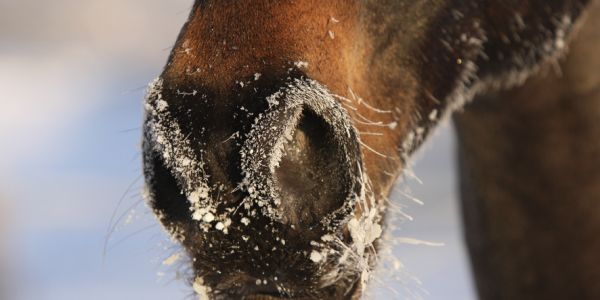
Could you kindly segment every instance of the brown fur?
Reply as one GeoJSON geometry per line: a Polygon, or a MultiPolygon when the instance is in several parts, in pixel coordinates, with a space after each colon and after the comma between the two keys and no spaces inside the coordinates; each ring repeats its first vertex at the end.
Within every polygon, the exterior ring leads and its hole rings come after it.
{"type": "Polygon", "coordinates": [[[493,93],[482,96],[466,107],[464,112],[455,116],[460,139],[463,204],[469,248],[481,299],[600,299],[600,81],[600,6],[596,5],[589,13],[587,22],[578,34],[565,61],[560,63],[561,77],[552,69],[528,80],[525,85],[508,92],[493,93]]]}
{"type": "MultiPolygon", "coordinates": [[[[398,99],[390,100],[395,97],[409,98],[410,89],[399,86],[387,86],[379,77],[402,76],[413,82],[404,85],[416,85],[416,79],[403,75],[406,67],[397,67],[391,75],[389,70],[381,69],[380,65],[389,64],[389,58],[374,57],[371,41],[356,43],[372,33],[359,28],[360,3],[353,1],[316,1],[305,0],[290,2],[247,1],[243,3],[236,1],[197,4],[191,17],[178,42],[162,77],[167,81],[177,82],[181,85],[201,86],[217,93],[221,97],[227,97],[234,93],[236,81],[251,80],[255,73],[283,76],[295,61],[310,62],[306,68],[302,68],[306,75],[327,87],[332,93],[351,99],[349,88],[371,105],[383,110],[394,110],[396,106],[403,104],[400,109],[406,111],[414,110],[406,100],[398,99]],[[376,64],[373,74],[371,68],[362,64],[366,60],[376,64]],[[183,44],[187,39],[192,46],[188,55],[183,44]],[[192,76],[185,76],[185,70],[193,72],[199,68],[201,72],[192,76]],[[329,34],[330,30],[334,35],[333,40],[329,34]]],[[[395,145],[399,145],[400,137],[388,130],[380,130],[386,134],[382,137],[362,136],[364,142],[390,158],[385,159],[365,150],[367,171],[381,192],[386,193],[396,177],[384,176],[382,171],[397,175],[401,160],[395,145]]],[[[407,127],[408,119],[375,113],[364,106],[357,106],[358,113],[375,122],[389,123],[395,121],[403,122],[399,127],[407,127]]],[[[374,132],[372,127],[356,124],[360,132],[374,132]]],[[[399,83],[398,78],[385,78],[387,82],[394,81],[399,83]]],[[[375,19],[367,22],[375,24],[375,19]]]]}

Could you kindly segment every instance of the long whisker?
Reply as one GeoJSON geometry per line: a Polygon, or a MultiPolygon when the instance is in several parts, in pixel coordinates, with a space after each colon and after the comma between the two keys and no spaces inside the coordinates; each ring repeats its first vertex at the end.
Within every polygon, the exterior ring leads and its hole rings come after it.
{"type": "Polygon", "coordinates": [[[368,108],[378,113],[381,113],[388,114],[392,112],[388,110],[381,110],[373,107],[368,104],[361,98],[359,98],[358,103],[361,104],[365,105],[368,108]]]}
{"type": "Polygon", "coordinates": [[[153,224],[138,230],[133,233],[130,234],[125,237],[106,250],[105,256],[110,250],[111,250],[129,238],[135,235],[151,228],[156,227],[159,225],[157,224],[153,224]]]}
{"type": "Polygon", "coordinates": [[[122,196],[114,210],[110,220],[109,223],[107,230],[107,235],[105,239],[104,247],[103,264],[103,268],[105,267],[106,255],[107,246],[108,242],[108,238],[110,234],[112,225],[113,223],[114,217],[118,209],[118,208],[122,202],[124,200],[125,196],[129,191],[137,182],[144,175],[139,175],[134,181],[127,189],[122,196]]]}
{"type": "Polygon", "coordinates": [[[387,158],[387,156],[376,151],[365,144],[361,141],[359,141],[361,145],[368,149],[374,153],[381,156],[385,158],[387,158]]]}

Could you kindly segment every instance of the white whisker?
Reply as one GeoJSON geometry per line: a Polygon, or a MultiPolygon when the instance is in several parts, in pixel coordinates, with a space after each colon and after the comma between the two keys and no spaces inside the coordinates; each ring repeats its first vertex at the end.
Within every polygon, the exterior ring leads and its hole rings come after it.
{"type": "Polygon", "coordinates": [[[357,108],[356,108],[345,103],[340,103],[343,105],[351,109],[352,110],[357,111],[357,108]]]}
{"type": "Polygon", "coordinates": [[[391,129],[394,129],[397,125],[397,123],[396,122],[392,122],[387,124],[385,124],[382,122],[374,122],[361,115],[358,113],[355,114],[366,121],[361,121],[355,118],[354,119],[356,122],[361,124],[368,125],[378,126],[387,127],[391,129]]]}
{"type": "Polygon", "coordinates": [[[230,136],[230,137],[223,141],[222,144],[223,144],[232,139],[239,137],[239,131],[234,133],[230,136]]]}
{"type": "Polygon", "coordinates": [[[376,151],[365,144],[361,141],[359,141],[361,145],[368,149],[374,153],[379,155],[385,158],[387,158],[387,156],[376,151]]]}
{"type": "Polygon", "coordinates": [[[346,101],[351,103],[352,101],[344,97],[334,94],[329,94],[332,96],[339,99],[346,101]]]}
{"type": "Polygon", "coordinates": [[[353,91],[349,86],[348,89],[353,99],[356,100],[356,97],[353,91]]]}
{"type": "Polygon", "coordinates": [[[424,205],[424,203],[416,198],[415,198],[409,194],[395,187],[394,186],[394,190],[395,190],[407,197],[413,201],[421,205],[424,205]]]}
{"type": "Polygon", "coordinates": [[[360,135],[370,135],[381,136],[385,135],[383,133],[379,133],[365,132],[359,132],[360,135]]]}
{"type": "Polygon", "coordinates": [[[363,104],[364,105],[368,108],[378,113],[383,113],[388,114],[392,112],[388,110],[382,110],[375,108],[371,106],[367,103],[361,98],[357,98],[360,100],[358,100],[359,104],[363,104]]]}

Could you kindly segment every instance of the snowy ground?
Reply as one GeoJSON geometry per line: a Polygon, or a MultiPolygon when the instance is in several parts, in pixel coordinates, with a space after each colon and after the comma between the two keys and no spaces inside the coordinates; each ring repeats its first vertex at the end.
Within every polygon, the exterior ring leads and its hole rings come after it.
{"type": "MultiPolygon", "coordinates": [[[[173,273],[159,263],[172,252],[155,246],[165,238],[151,216],[143,216],[129,225],[108,244],[116,246],[109,251],[103,264],[104,243],[96,245],[105,235],[113,210],[124,194],[121,213],[138,200],[140,184],[135,182],[140,175],[139,152],[135,146],[139,138],[142,90],[123,93],[144,86],[158,75],[192,4],[191,0],[42,0],[22,1],[0,0],[0,138],[1,142],[0,169],[0,227],[9,230],[0,231],[0,254],[4,259],[0,265],[0,298],[10,300],[147,299],[184,299],[192,290],[180,281],[170,282],[173,273]],[[125,192],[133,182],[133,192],[125,192]]],[[[422,206],[404,198],[399,200],[414,219],[403,223],[395,235],[435,242],[443,242],[447,246],[399,245],[394,252],[431,294],[421,293],[424,299],[475,299],[459,223],[453,157],[453,132],[448,126],[431,140],[414,171],[424,183],[408,182],[414,196],[426,203],[422,206]]],[[[145,212],[142,204],[135,215],[145,212]]]]}

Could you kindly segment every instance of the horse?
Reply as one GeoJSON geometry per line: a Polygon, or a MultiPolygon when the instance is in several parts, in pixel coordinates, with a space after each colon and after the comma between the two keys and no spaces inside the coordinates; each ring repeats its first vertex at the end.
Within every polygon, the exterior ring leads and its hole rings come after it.
{"type": "Polygon", "coordinates": [[[142,192],[162,226],[180,245],[189,259],[193,275],[189,280],[200,299],[359,299],[369,284],[382,240],[391,190],[413,154],[439,122],[453,115],[458,132],[461,191],[467,240],[480,299],[600,299],[600,190],[599,106],[600,94],[600,5],[594,0],[397,0],[266,1],[196,0],[161,75],[149,85],[145,95],[142,137],[142,157],[145,186],[142,192]]]}

